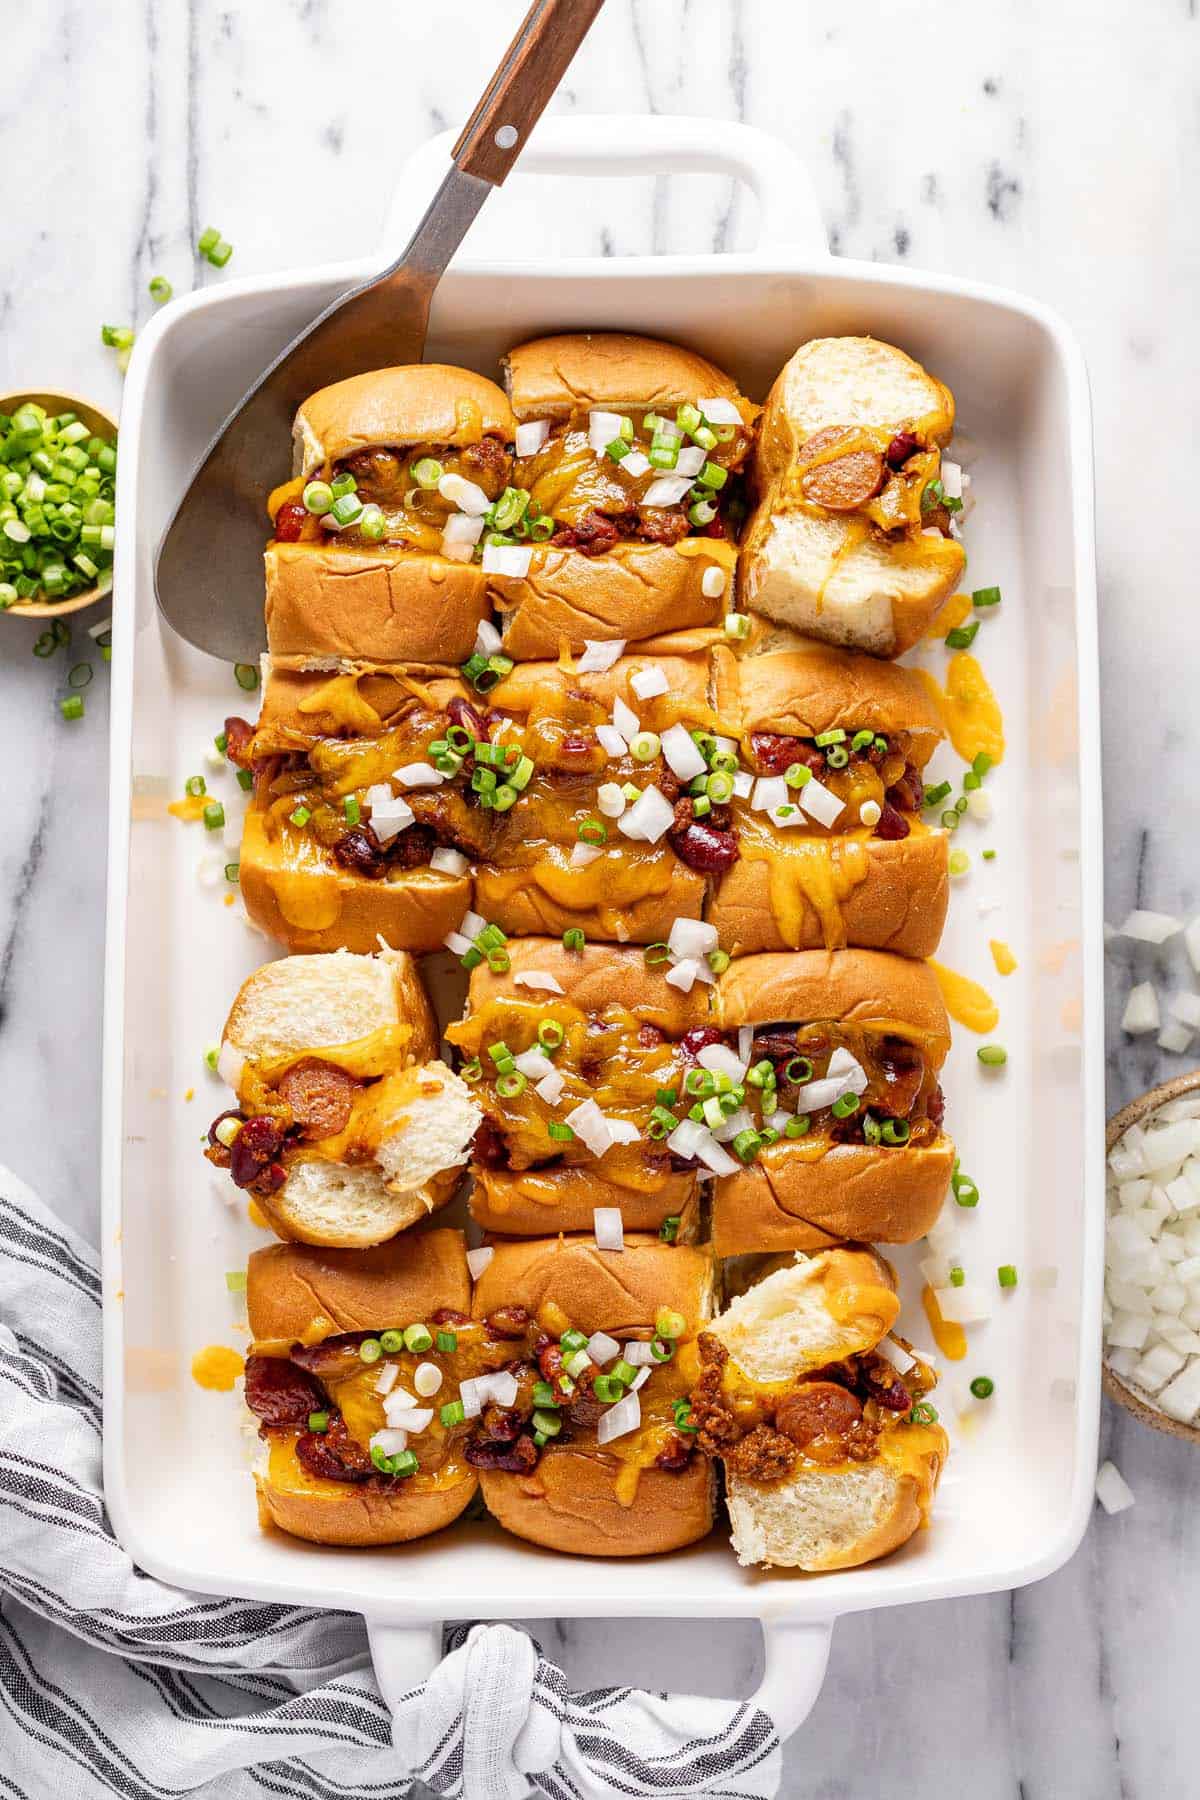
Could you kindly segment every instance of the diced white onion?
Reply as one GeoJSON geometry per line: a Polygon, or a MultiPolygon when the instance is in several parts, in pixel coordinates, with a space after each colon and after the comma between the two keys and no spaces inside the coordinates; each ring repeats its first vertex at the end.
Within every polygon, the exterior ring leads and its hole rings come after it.
{"type": "Polygon", "coordinates": [[[1173,995],[1168,1004],[1170,1014],[1194,1031],[1200,1029],[1200,994],[1184,990],[1173,995]]]}
{"type": "Polygon", "coordinates": [[[471,562],[473,555],[473,547],[469,542],[449,540],[443,538],[441,549],[442,555],[448,559],[463,562],[471,562]]]}
{"type": "Polygon", "coordinates": [[[460,956],[466,955],[473,947],[472,940],[457,931],[448,932],[443,940],[444,945],[454,954],[460,956]]]}
{"type": "Polygon", "coordinates": [[[727,578],[724,570],[718,564],[712,564],[705,569],[701,579],[701,592],[706,598],[715,599],[720,597],[724,594],[727,583],[727,578]]]}
{"type": "Polygon", "coordinates": [[[630,679],[630,686],[637,697],[642,700],[648,700],[668,692],[669,688],[667,677],[662,668],[658,666],[637,670],[630,679]]]}
{"type": "Polygon", "coordinates": [[[700,473],[707,460],[707,454],[703,448],[698,446],[684,446],[677,451],[674,473],[681,477],[686,476],[692,479],[700,473]]]}
{"type": "Polygon", "coordinates": [[[526,987],[534,990],[551,992],[560,995],[564,995],[564,989],[558,979],[546,971],[532,970],[523,970],[513,976],[514,985],[526,987]]]}
{"type": "Polygon", "coordinates": [[[534,1084],[541,1079],[552,1066],[546,1054],[539,1048],[531,1047],[514,1058],[514,1068],[534,1084]]]}
{"type": "Polygon", "coordinates": [[[685,1158],[697,1158],[715,1175],[725,1175],[735,1173],[740,1165],[722,1147],[702,1123],[684,1118],[666,1140],[668,1148],[685,1158]]]}
{"type": "Polygon", "coordinates": [[[383,1398],[388,1395],[395,1385],[400,1373],[399,1363],[385,1361],[375,1384],[375,1393],[383,1398]]]}
{"type": "Polygon", "coordinates": [[[725,397],[712,397],[697,401],[698,407],[704,418],[710,425],[738,425],[742,423],[741,415],[734,402],[725,397]]]}
{"type": "Polygon", "coordinates": [[[881,816],[881,807],[875,800],[868,800],[860,806],[860,822],[865,826],[872,828],[878,823],[881,816]]]}
{"type": "Polygon", "coordinates": [[[686,476],[664,475],[651,482],[642,499],[642,505],[650,507],[670,507],[681,501],[688,492],[692,484],[691,478],[686,476]]]}
{"type": "Polygon", "coordinates": [[[624,756],[628,748],[627,742],[614,725],[602,724],[596,727],[597,740],[609,758],[618,758],[624,756]]]}
{"type": "Polygon", "coordinates": [[[484,529],[484,521],[482,516],[459,512],[450,515],[446,520],[443,527],[443,547],[449,543],[465,543],[471,545],[476,544],[484,529]]]}
{"type": "Polygon", "coordinates": [[[384,1411],[390,1427],[406,1433],[417,1434],[427,1429],[433,1418],[433,1408],[405,1408],[391,1405],[394,1395],[385,1400],[384,1411]]]}
{"type": "Polygon", "coordinates": [[[961,466],[955,462],[943,459],[940,473],[944,494],[951,499],[961,499],[963,491],[963,472],[961,466]]]}
{"type": "Polygon", "coordinates": [[[595,409],[589,412],[588,433],[590,447],[597,454],[603,454],[609,444],[621,437],[622,416],[612,412],[595,409]]]}
{"type": "Polygon", "coordinates": [[[713,1135],[718,1142],[724,1144],[732,1141],[740,1131],[754,1128],[755,1121],[748,1108],[742,1106],[724,1118],[721,1124],[713,1129],[713,1135]]]}
{"type": "Polygon", "coordinates": [[[616,822],[619,831],[628,837],[653,843],[658,842],[671,827],[674,821],[674,808],[657,787],[651,786],[643,790],[639,797],[616,822]]]}
{"type": "Polygon", "coordinates": [[[486,925],[488,921],[482,916],[468,908],[458,928],[459,932],[473,942],[486,925]]]}
{"type": "Polygon", "coordinates": [[[843,802],[817,779],[813,778],[797,792],[798,803],[805,813],[828,829],[838,820],[845,809],[843,802]]]}
{"type": "Polygon", "coordinates": [[[649,1367],[644,1367],[639,1370],[628,1390],[630,1394],[637,1394],[649,1378],[652,1371],[649,1367]]]}
{"type": "Polygon", "coordinates": [[[641,1422],[640,1401],[636,1393],[629,1392],[602,1413],[597,1424],[597,1443],[603,1445],[639,1429],[641,1422]]]}
{"type": "Polygon", "coordinates": [[[654,1360],[650,1340],[630,1340],[623,1345],[622,1352],[623,1359],[632,1367],[637,1368],[653,1366],[654,1360]]]}
{"type": "Polygon", "coordinates": [[[737,1052],[740,1060],[748,1066],[752,1055],[754,1030],[752,1025],[747,1024],[739,1027],[738,1034],[737,1052]]]}
{"type": "Polygon", "coordinates": [[[627,1143],[636,1142],[640,1135],[637,1127],[632,1121],[609,1117],[607,1120],[608,1128],[614,1143],[627,1143]]]}
{"type": "Polygon", "coordinates": [[[370,1449],[377,1450],[387,1457],[398,1455],[404,1452],[407,1447],[407,1434],[403,1429],[390,1427],[379,1430],[372,1434],[369,1440],[370,1449]]]}
{"type": "Polygon", "coordinates": [[[950,1286],[933,1290],[943,1318],[949,1322],[965,1325],[983,1322],[992,1316],[993,1308],[992,1303],[984,1289],[976,1284],[964,1282],[961,1286],[950,1286]]]}
{"type": "Polygon", "coordinates": [[[981,788],[970,793],[967,797],[967,811],[970,817],[981,823],[986,822],[991,819],[993,811],[991,796],[981,788]]]}
{"type": "Polygon", "coordinates": [[[602,1368],[608,1363],[616,1359],[621,1354],[621,1347],[618,1341],[605,1332],[597,1330],[587,1342],[586,1351],[589,1358],[595,1365],[602,1368]]]}
{"type": "Polygon", "coordinates": [[[1182,929],[1182,921],[1171,915],[1135,908],[1118,929],[1116,935],[1128,937],[1137,941],[1159,946],[1182,929]]]}
{"type": "Polygon", "coordinates": [[[366,800],[371,810],[371,827],[381,844],[387,844],[400,832],[413,824],[415,816],[404,798],[393,793],[389,783],[374,784],[366,790],[366,800]]]}
{"type": "Polygon", "coordinates": [[[846,1048],[839,1046],[831,1054],[827,1069],[827,1077],[842,1082],[845,1092],[860,1095],[865,1091],[868,1084],[868,1076],[862,1066],[846,1048]]]}
{"type": "Polygon", "coordinates": [[[1186,927],[1184,934],[1186,949],[1193,968],[1196,973],[1200,975],[1200,914],[1186,927]]]}
{"type": "Polygon", "coordinates": [[[509,1407],[516,1403],[519,1391],[517,1378],[510,1370],[501,1370],[486,1378],[492,1398],[496,1404],[502,1407],[509,1407]]]}
{"type": "Polygon", "coordinates": [[[470,865],[466,856],[450,847],[440,846],[431,853],[429,866],[436,871],[454,876],[460,876],[468,872],[470,865]]]}
{"type": "Polygon", "coordinates": [[[1130,991],[1121,1021],[1122,1029],[1133,1036],[1158,1030],[1160,1023],[1159,1005],[1156,992],[1152,983],[1148,981],[1134,986],[1130,991]]]}
{"type": "Polygon", "coordinates": [[[755,782],[751,802],[752,810],[774,810],[788,803],[792,797],[784,776],[759,776],[755,782]]]}
{"type": "Polygon", "coordinates": [[[234,1090],[238,1088],[246,1061],[246,1054],[228,1041],[224,1041],[221,1045],[218,1055],[217,1072],[221,1080],[234,1090]]]}
{"type": "Polygon", "coordinates": [[[575,1107],[566,1117],[565,1122],[593,1155],[601,1158],[615,1141],[609,1127],[608,1120],[596,1102],[589,1099],[575,1107]]]}
{"type": "Polygon", "coordinates": [[[494,1255],[494,1249],[490,1246],[485,1246],[468,1250],[466,1257],[470,1274],[474,1280],[478,1280],[489,1265],[494,1255]]]}
{"type": "Polygon", "coordinates": [[[441,496],[459,508],[461,512],[474,516],[484,514],[491,503],[483,488],[460,475],[452,473],[444,473],[438,483],[438,491],[441,496]]]}
{"type": "Polygon", "coordinates": [[[1110,1461],[1105,1461],[1098,1470],[1095,1485],[1096,1497],[1107,1514],[1112,1515],[1122,1512],[1135,1504],[1135,1496],[1115,1465],[1110,1461]]]}
{"type": "Polygon", "coordinates": [[[547,1105],[556,1105],[561,1097],[565,1084],[565,1078],[557,1068],[550,1067],[535,1084],[534,1090],[547,1105]]]}
{"type": "Polygon", "coordinates": [[[727,1075],[736,1083],[740,1083],[745,1075],[747,1066],[728,1046],[722,1043],[714,1043],[703,1046],[698,1052],[697,1061],[701,1066],[714,1072],[727,1075]]]}
{"type": "Polygon", "coordinates": [[[687,958],[679,961],[668,970],[664,977],[665,982],[684,993],[688,993],[694,985],[700,970],[700,964],[694,959],[687,958]]]}
{"type": "Polygon", "coordinates": [[[500,630],[489,620],[481,620],[478,625],[474,649],[475,653],[489,656],[500,650],[503,640],[500,630]]]}
{"type": "Polygon", "coordinates": [[[418,1364],[413,1376],[413,1384],[419,1397],[430,1398],[440,1390],[444,1378],[441,1369],[432,1362],[425,1361],[418,1364]]]}
{"type": "Polygon", "coordinates": [[[621,785],[614,782],[602,783],[597,792],[597,803],[600,813],[606,818],[619,818],[625,811],[627,802],[621,785]]]}
{"type": "Polygon", "coordinates": [[[750,796],[755,784],[755,777],[748,771],[740,770],[733,776],[733,788],[734,796],[744,800],[750,796]]]}
{"type": "Polygon", "coordinates": [[[576,670],[580,673],[600,673],[609,669],[622,656],[625,646],[625,640],[585,640],[583,653],[576,659],[576,670]]]}
{"type": "Polygon", "coordinates": [[[614,700],[612,712],[612,724],[625,740],[632,741],[639,733],[641,729],[640,722],[636,714],[621,697],[617,696],[614,700]]]}
{"type": "Polygon", "coordinates": [[[569,866],[573,868],[587,868],[604,854],[602,847],[581,842],[577,842],[573,847],[569,859],[569,866]]]}
{"type": "Polygon", "coordinates": [[[595,1242],[598,1249],[611,1252],[619,1252],[624,1250],[623,1218],[620,1208],[606,1208],[593,1209],[593,1229],[595,1242]]]}
{"type": "Polygon", "coordinates": [[[703,957],[718,947],[719,935],[716,927],[702,920],[682,916],[675,919],[668,935],[667,942],[668,950],[675,959],[703,957]]]}
{"type": "Polygon", "coordinates": [[[524,579],[528,574],[533,552],[529,545],[486,545],[483,552],[481,566],[485,573],[492,573],[515,579],[524,579]]]}
{"type": "Polygon", "coordinates": [[[547,440],[551,429],[551,421],[546,419],[521,422],[517,425],[515,435],[515,450],[518,457],[524,458],[536,455],[547,440]]]}
{"type": "Polygon", "coordinates": [[[432,788],[442,785],[446,779],[445,775],[428,762],[414,762],[394,770],[391,778],[407,788],[432,788]]]}
{"type": "Polygon", "coordinates": [[[621,460],[618,466],[620,471],[623,475],[632,479],[639,479],[649,472],[651,465],[648,458],[642,451],[632,450],[621,460]]]}
{"type": "Polygon", "coordinates": [[[846,1091],[840,1079],[823,1079],[808,1083],[799,1089],[796,1096],[795,1106],[798,1113],[811,1113],[832,1105],[846,1091]]]}

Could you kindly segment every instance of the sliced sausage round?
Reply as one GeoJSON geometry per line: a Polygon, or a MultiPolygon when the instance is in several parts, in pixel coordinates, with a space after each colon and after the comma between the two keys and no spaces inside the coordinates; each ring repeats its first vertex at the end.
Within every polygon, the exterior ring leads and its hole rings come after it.
{"type": "MultiPolygon", "coordinates": [[[[801,487],[806,499],[831,511],[855,511],[875,496],[883,485],[885,474],[884,458],[877,452],[866,448],[859,448],[809,469],[801,476],[801,487]]],[[[823,454],[852,434],[842,427],[828,427],[808,439],[799,452],[800,463],[823,454]]]]}
{"type": "Polygon", "coordinates": [[[856,1396],[836,1382],[813,1380],[804,1383],[785,1396],[779,1404],[776,1414],[776,1428],[802,1450],[819,1438],[834,1438],[845,1436],[862,1418],[862,1404],[856,1396]]]}
{"type": "Polygon", "coordinates": [[[342,1069],[317,1059],[304,1059],[287,1071],[278,1084],[278,1093],[291,1110],[294,1124],[302,1128],[305,1139],[316,1140],[336,1135],[346,1129],[356,1096],[365,1084],[342,1069]]]}

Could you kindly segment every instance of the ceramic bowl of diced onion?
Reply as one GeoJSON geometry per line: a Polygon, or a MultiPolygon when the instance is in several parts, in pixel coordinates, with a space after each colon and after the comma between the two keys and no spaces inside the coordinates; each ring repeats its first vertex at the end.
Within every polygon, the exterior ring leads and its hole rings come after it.
{"type": "Polygon", "coordinates": [[[1200,1070],[1152,1088],[1119,1112],[1108,1124],[1106,1268],[1103,1367],[1104,1387],[1111,1397],[1150,1427],[1200,1444],[1200,1070]]]}

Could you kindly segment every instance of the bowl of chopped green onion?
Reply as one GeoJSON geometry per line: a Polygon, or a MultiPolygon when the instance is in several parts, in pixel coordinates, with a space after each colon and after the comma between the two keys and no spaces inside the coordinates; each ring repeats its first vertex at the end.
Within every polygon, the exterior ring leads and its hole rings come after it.
{"type": "Polygon", "coordinates": [[[0,397],[0,611],[27,617],[48,617],[76,611],[107,594],[112,584],[117,423],[101,409],[73,395],[27,391],[0,397]]]}

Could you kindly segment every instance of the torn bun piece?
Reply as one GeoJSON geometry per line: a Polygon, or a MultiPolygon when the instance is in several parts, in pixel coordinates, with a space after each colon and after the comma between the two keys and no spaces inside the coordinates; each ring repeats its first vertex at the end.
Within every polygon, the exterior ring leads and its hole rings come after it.
{"type": "Polygon", "coordinates": [[[909,1243],[929,1231],[944,1201],[954,1163],[954,1145],[942,1128],[944,1104],[938,1076],[949,1047],[949,1026],[937,983],[928,965],[871,950],[815,951],[742,957],[717,980],[716,1014],[729,1045],[746,1044],[741,1060],[747,1062],[745,1136],[731,1146],[742,1165],[715,1180],[711,1232],[714,1249],[723,1256],[825,1248],[842,1239],[887,1243],[909,1243]]]}
{"type": "Polygon", "coordinates": [[[698,1344],[702,1367],[691,1402],[702,1448],[724,1460],[732,1543],[742,1565],[820,1572],[863,1565],[897,1549],[928,1521],[949,1441],[925,1397],[935,1384],[934,1372],[898,1340],[885,1340],[898,1308],[891,1268],[870,1249],[844,1245],[809,1257],[773,1258],[707,1330],[698,1344]]]}
{"type": "Polygon", "coordinates": [[[517,425],[514,485],[529,496],[532,542],[522,570],[491,575],[493,602],[504,615],[504,651],[518,660],[581,652],[588,642],[637,642],[699,627],[719,627],[731,597],[736,555],[725,519],[750,448],[757,409],[740,394],[734,382],[706,359],[677,345],[623,333],[583,333],[538,339],[513,349],[506,360],[505,376],[517,425]]]}
{"type": "Polygon", "coordinates": [[[716,808],[701,831],[692,824],[683,780],[671,766],[690,767],[697,753],[690,733],[711,727],[707,662],[703,656],[621,656],[604,669],[587,668],[582,659],[516,665],[489,693],[497,741],[532,764],[508,811],[493,814],[495,837],[476,870],[475,905],[480,915],[514,936],[560,936],[567,929],[582,929],[589,940],[644,944],[665,940],[676,918],[700,916],[710,863],[730,853],[725,811],[716,808]]]}
{"type": "Polygon", "coordinates": [[[791,650],[739,658],[723,645],[713,651],[715,709],[721,729],[737,739],[748,791],[731,800],[739,858],[717,877],[707,916],[731,955],[786,949],[864,947],[924,958],[937,951],[948,907],[948,836],[928,827],[922,818],[925,767],[946,734],[917,672],[829,646],[800,640],[791,650]]]}
{"type": "Polygon", "coordinates": [[[371,371],[323,388],[300,407],[294,425],[294,480],[272,493],[269,506],[275,534],[265,553],[268,651],[280,667],[337,669],[358,663],[459,664],[469,657],[488,608],[487,585],[471,522],[503,494],[510,474],[514,423],[505,396],[495,384],[469,370],[424,363],[371,371]]]}
{"type": "Polygon", "coordinates": [[[595,944],[568,951],[559,939],[525,938],[508,943],[509,968],[499,974],[483,963],[471,972],[465,1016],[446,1032],[484,1116],[474,1147],[471,1216],[486,1230],[518,1237],[592,1231],[596,1208],[618,1209],[626,1232],[664,1232],[668,1242],[694,1240],[698,1229],[698,1172],[676,1169],[666,1143],[664,1093],[681,1089],[687,1034],[707,1019],[709,989],[698,982],[686,993],[667,983],[668,966],[648,968],[642,951],[595,944]]]}
{"type": "Polygon", "coordinates": [[[714,1310],[714,1268],[707,1249],[665,1246],[652,1239],[629,1238],[622,1253],[601,1251],[590,1238],[563,1238],[498,1243],[474,1290],[473,1315],[486,1321],[518,1307],[532,1319],[544,1343],[539,1374],[558,1368],[563,1357],[578,1358],[577,1341],[593,1345],[595,1356],[574,1361],[573,1392],[557,1410],[558,1429],[537,1448],[536,1461],[524,1470],[479,1466],[484,1501],[501,1528],[530,1542],[571,1554],[607,1557],[647,1556],[679,1549],[708,1535],[714,1521],[715,1485],[712,1467],[679,1422],[687,1419],[687,1390],[696,1362],[695,1340],[714,1310]],[[619,1373],[628,1355],[639,1358],[630,1384],[619,1373]],[[671,1350],[664,1361],[645,1360],[653,1343],[671,1350]],[[659,1335],[660,1324],[676,1332],[669,1340],[659,1335]]]}
{"type": "Polygon", "coordinates": [[[243,829],[239,869],[240,890],[251,922],[292,951],[375,950],[380,939],[394,948],[423,952],[439,948],[470,908],[473,891],[468,853],[482,846],[488,821],[467,803],[462,767],[445,776],[432,764],[432,745],[446,742],[447,731],[484,728],[459,679],[364,670],[333,676],[271,668],[266,684],[260,720],[237,750],[240,764],[254,771],[254,791],[243,829]]]}
{"type": "Polygon", "coordinates": [[[252,1197],[278,1235],[305,1243],[351,1248],[375,1245],[420,1222],[452,1197],[481,1114],[467,1087],[437,1056],[437,1029],[415,966],[408,954],[388,952],[369,957],[340,952],[287,958],[262,967],[247,979],[234,1002],[223,1035],[217,1069],[235,1090],[236,1105],[213,1122],[206,1155],[252,1197]]]}
{"type": "Polygon", "coordinates": [[[263,1451],[256,1477],[260,1524],[316,1543],[343,1546],[396,1544],[424,1537],[452,1523],[477,1495],[477,1476],[465,1457],[467,1423],[444,1424],[438,1395],[457,1391],[459,1376],[478,1362],[480,1333],[469,1324],[470,1286],[463,1233],[437,1228],[370,1249],[348,1251],[279,1243],[249,1257],[246,1294],[252,1349],[246,1365],[245,1398],[259,1425],[263,1451]],[[414,1390],[432,1388],[432,1370],[439,1377],[437,1391],[423,1398],[414,1390]]]}
{"type": "Polygon", "coordinates": [[[954,428],[954,401],[949,389],[896,347],[863,336],[814,339],[797,350],[773,385],[762,415],[754,471],[756,505],[741,543],[741,592],[748,609],[816,638],[891,658],[914,645],[962,578],[966,556],[953,534],[959,499],[945,490],[941,454],[954,428]]]}

